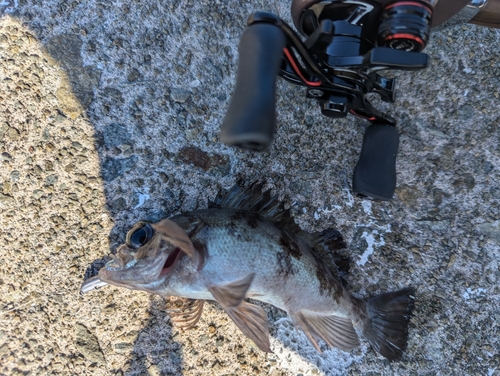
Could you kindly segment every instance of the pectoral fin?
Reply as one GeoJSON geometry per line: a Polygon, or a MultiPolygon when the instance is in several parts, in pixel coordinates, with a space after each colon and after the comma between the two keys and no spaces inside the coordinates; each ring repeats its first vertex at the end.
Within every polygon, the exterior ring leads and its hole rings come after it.
{"type": "Polygon", "coordinates": [[[358,338],[350,319],[332,315],[326,315],[314,312],[306,311],[299,311],[293,315],[294,322],[300,326],[316,349],[321,352],[317,342],[318,338],[324,340],[329,346],[338,348],[347,351],[359,345],[358,338]]]}
{"type": "Polygon", "coordinates": [[[199,320],[203,312],[204,300],[200,300],[188,299],[177,298],[173,303],[171,308],[167,303],[167,311],[169,314],[172,322],[179,328],[184,330],[189,329],[195,326],[199,320]]]}
{"type": "Polygon", "coordinates": [[[272,352],[270,348],[269,333],[267,315],[265,311],[260,307],[249,303],[243,300],[248,289],[253,279],[254,274],[250,274],[240,280],[235,281],[227,284],[209,287],[209,290],[215,298],[241,331],[248,337],[263,351],[268,352],[272,352]]]}
{"type": "Polygon", "coordinates": [[[242,279],[225,284],[209,287],[209,291],[211,292],[214,297],[224,309],[233,307],[237,307],[243,300],[248,289],[253,279],[255,274],[251,273],[242,279]]]}

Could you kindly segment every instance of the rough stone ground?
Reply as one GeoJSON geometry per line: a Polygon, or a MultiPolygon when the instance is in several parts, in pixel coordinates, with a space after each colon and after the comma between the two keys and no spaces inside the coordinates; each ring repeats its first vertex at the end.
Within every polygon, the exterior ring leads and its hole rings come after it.
{"type": "Polygon", "coordinates": [[[432,66],[425,71],[399,74],[398,102],[393,105],[377,104],[399,119],[401,136],[396,197],[390,202],[373,202],[354,197],[349,192],[350,177],[360,151],[364,122],[353,118],[335,121],[322,117],[315,103],[305,99],[304,90],[279,81],[277,138],[269,151],[258,155],[231,149],[218,142],[218,131],[233,90],[239,38],[248,15],[255,10],[269,10],[289,20],[289,1],[152,1],[6,0],[0,3],[0,247],[0,374],[125,375],[450,375],[500,375],[500,268],[500,130],[500,31],[467,25],[436,32],[426,52],[432,56],[432,66]],[[241,334],[216,304],[209,304],[197,328],[186,333],[171,328],[162,298],[111,287],[80,297],[79,288],[89,265],[122,240],[129,226],[139,219],[155,220],[182,211],[204,207],[220,188],[228,188],[240,177],[248,181],[263,179],[291,207],[297,222],[308,231],[334,226],[343,232],[353,262],[349,288],[355,296],[365,296],[410,285],[417,287],[417,307],[411,323],[409,348],[401,361],[388,363],[365,344],[350,353],[327,349],[319,355],[278,309],[268,307],[274,353],[266,356],[241,334]]]}

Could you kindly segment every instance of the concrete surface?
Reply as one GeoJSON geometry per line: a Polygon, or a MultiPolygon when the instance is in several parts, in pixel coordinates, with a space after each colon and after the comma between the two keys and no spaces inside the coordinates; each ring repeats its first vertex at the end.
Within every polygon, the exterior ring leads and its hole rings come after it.
{"type": "Polygon", "coordinates": [[[5,0],[0,3],[0,375],[257,375],[500,375],[500,269],[500,149],[499,145],[500,31],[468,25],[435,32],[426,52],[432,56],[432,66],[425,71],[399,74],[398,101],[393,106],[373,101],[398,119],[401,136],[396,197],[390,202],[373,202],[351,196],[350,177],[360,150],[365,122],[352,118],[335,121],[322,117],[315,102],[306,99],[303,89],[278,81],[278,131],[270,151],[256,154],[231,149],[218,142],[218,131],[233,90],[239,38],[249,14],[257,10],[272,11],[289,21],[289,1],[153,1],[5,0]],[[155,220],[180,212],[203,208],[220,188],[228,188],[240,177],[247,181],[266,179],[269,187],[290,206],[297,222],[308,231],[334,226],[345,235],[352,261],[349,290],[359,297],[412,285],[417,288],[417,306],[411,322],[409,348],[401,361],[388,363],[365,344],[350,353],[327,349],[319,355],[282,312],[268,306],[274,354],[265,355],[243,336],[215,303],[208,305],[197,328],[183,333],[171,328],[162,298],[111,287],[80,297],[79,287],[92,262],[103,257],[123,239],[128,228],[139,219],[155,220]]]}

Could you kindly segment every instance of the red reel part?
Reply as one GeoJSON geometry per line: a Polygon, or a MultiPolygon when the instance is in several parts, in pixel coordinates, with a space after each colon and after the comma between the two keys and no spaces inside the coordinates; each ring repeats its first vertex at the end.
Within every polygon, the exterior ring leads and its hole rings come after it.
{"type": "Polygon", "coordinates": [[[381,17],[381,22],[378,31],[378,36],[377,41],[379,46],[390,47],[388,48],[403,50],[410,52],[419,52],[423,50],[428,42],[430,29],[432,18],[432,9],[428,3],[423,1],[397,1],[390,4],[385,7],[381,17]]]}

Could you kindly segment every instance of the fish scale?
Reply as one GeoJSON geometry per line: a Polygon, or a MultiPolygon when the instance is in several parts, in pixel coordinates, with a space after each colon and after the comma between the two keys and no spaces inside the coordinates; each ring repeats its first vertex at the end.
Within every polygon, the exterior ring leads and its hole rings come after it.
{"type": "MultiPolygon", "coordinates": [[[[245,219],[220,221],[214,226],[218,219],[225,215],[229,218],[235,212],[228,210],[211,209],[197,213],[200,219],[207,224],[192,240],[205,242],[209,256],[202,270],[198,271],[193,270],[193,279],[197,275],[197,280],[201,285],[226,283],[251,273],[255,273],[255,278],[247,293],[248,297],[259,296],[258,300],[264,301],[286,310],[283,301],[296,300],[294,307],[299,309],[301,300],[312,292],[320,301],[319,307],[324,306],[324,300],[331,302],[330,296],[321,290],[318,280],[314,276],[314,267],[307,257],[303,260],[296,258],[284,247],[279,244],[280,230],[262,220],[259,227],[253,228],[247,225],[245,219]],[[327,295],[327,300],[319,298],[327,295]],[[296,291],[301,286],[300,294],[296,291]]],[[[182,274],[177,275],[175,270],[166,282],[164,291],[158,291],[163,295],[174,295],[180,292],[170,291],[172,283],[178,284],[186,275],[187,265],[177,270],[182,270],[182,274]]],[[[183,220],[182,215],[171,219],[182,226],[183,220]]],[[[184,263],[189,264],[189,259],[185,258],[184,263]]],[[[200,297],[192,296],[185,296],[195,299],[200,297]]]]}
{"type": "Polygon", "coordinates": [[[271,351],[267,315],[261,307],[248,302],[245,298],[252,298],[275,306],[287,312],[296,326],[305,333],[315,348],[320,351],[318,341],[322,340],[329,345],[347,351],[359,345],[357,332],[362,333],[376,351],[391,360],[400,358],[407,344],[409,320],[414,306],[413,289],[409,288],[364,299],[355,298],[344,287],[341,276],[347,271],[347,262],[336,252],[346,246],[340,234],[331,228],[316,234],[306,233],[298,227],[280,202],[268,192],[262,192],[262,184],[253,184],[245,190],[236,185],[226,194],[217,197],[208,209],[195,211],[164,219],[156,223],[139,222],[128,232],[125,244],[121,245],[111,261],[94,277],[83,283],[82,293],[107,284],[163,295],[188,299],[186,305],[171,319],[185,326],[193,327],[201,317],[204,300],[216,300],[238,327],[264,351],[271,351]]]}

